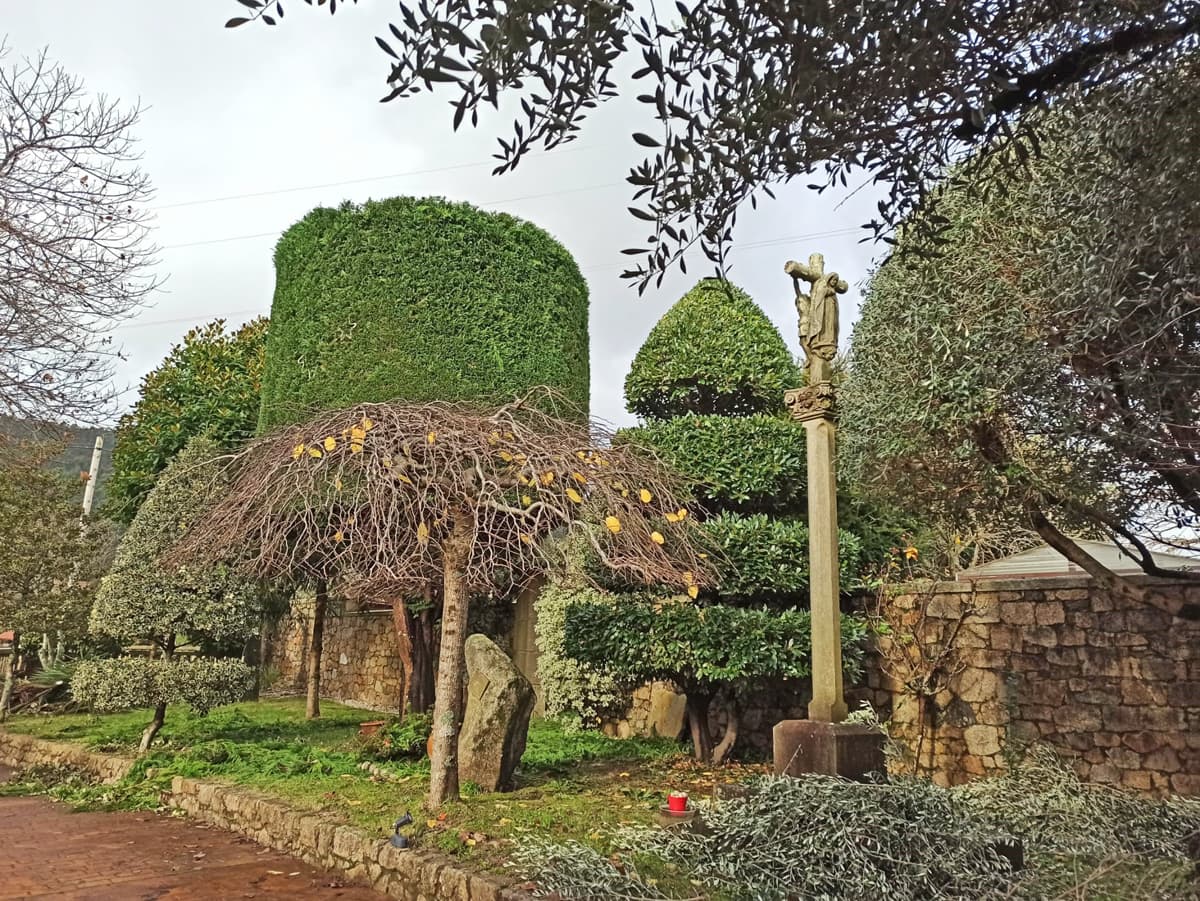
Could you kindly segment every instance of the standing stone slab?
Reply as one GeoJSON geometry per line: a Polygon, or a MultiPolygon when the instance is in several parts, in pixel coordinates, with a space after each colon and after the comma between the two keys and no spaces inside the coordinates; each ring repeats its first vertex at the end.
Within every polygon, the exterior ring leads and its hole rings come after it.
{"type": "Polygon", "coordinates": [[[468,676],[468,697],[458,746],[460,782],[473,782],[487,792],[510,789],[515,770],[525,749],[529,722],[535,702],[535,694],[529,682],[502,650],[486,636],[474,634],[464,643],[468,676]]]}

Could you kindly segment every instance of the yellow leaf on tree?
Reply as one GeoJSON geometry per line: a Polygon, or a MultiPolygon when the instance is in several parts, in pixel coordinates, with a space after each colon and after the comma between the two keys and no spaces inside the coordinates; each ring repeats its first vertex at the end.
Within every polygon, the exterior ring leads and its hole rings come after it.
{"type": "Polygon", "coordinates": [[[488,439],[489,444],[496,445],[500,440],[500,434],[498,431],[494,431],[489,434],[488,439]]]}
{"type": "Polygon", "coordinates": [[[393,457],[389,455],[385,455],[382,461],[382,465],[386,468],[391,468],[393,464],[393,457]]]}
{"type": "Polygon", "coordinates": [[[687,586],[687,593],[690,598],[695,599],[697,598],[699,592],[698,587],[694,584],[687,586]]]}
{"type": "Polygon", "coordinates": [[[315,458],[320,458],[323,456],[323,452],[319,448],[315,447],[309,447],[308,452],[309,456],[315,458]]]}
{"type": "Polygon", "coordinates": [[[582,503],[583,498],[575,489],[570,487],[566,489],[566,494],[569,499],[576,503],[582,503]]]}
{"type": "Polygon", "coordinates": [[[577,451],[576,456],[581,460],[586,460],[586,456],[585,452],[581,451],[577,451]]]}
{"type": "Polygon", "coordinates": [[[500,451],[499,454],[500,458],[506,462],[512,462],[514,459],[513,455],[507,451],[500,451]]]}
{"type": "Polygon", "coordinates": [[[621,524],[619,519],[615,516],[609,516],[605,518],[604,523],[611,533],[616,534],[621,531],[621,524]]]}
{"type": "Polygon", "coordinates": [[[351,428],[350,435],[352,440],[360,441],[360,442],[364,440],[366,436],[366,431],[358,426],[351,428]]]}
{"type": "Polygon", "coordinates": [[[344,539],[344,534],[340,529],[334,533],[334,538],[335,542],[342,542],[344,539]]]}
{"type": "Polygon", "coordinates": [[[580,484],[587,484],[587,478],[582,474],[578,472],[572,472],[571,474],[573,479],[580,484]]]}
{"type": "Polygon", "coordinates": [[[299,444],[294,447],[292,452],[292,456],[293,460],[298,460],[304,453],[306,449],[305,444],[299,444]]]}
{"type": "Polygon", "coordinates": [[[629,495],[629,490],[627,489],[622,489],[621,492],[622,497],[628,497],[629,495]]]}
{"type": "Polygon", "coordinates": [[[543,486],[549,486],[555,481],[555,473],[552,471],[547,471],[541,474],[540,480],[543,486]]]}
{"type": "Polygon", "coordinates": [[[526,544],[533,544],[533,539],[531,535],[522,533],[519,536],[520,541],[526,544]]]}
{"type": "Polygon", "coordinates": [[[665,538],[661,533],[657,531],[653,531],[650,536],[652,541],[657,544],[662,546],[665,542],[665,538]]]}
{"type": "Polygon", "coordinates": [[[342,480],[339,478],[334,481],[335,490],[340,491],[343,489],[343,485],[342,480]]]}
{"type": "Polygon", "coordinates": [[[331,451],[335,450],[337,443],[336,439],[331,436],[327,436],[324,440],[323,444],[326,451],[331,451]]]}
{"type": "Polygon", "coordinates": [[[649,490],[644,488],[639,491],[639,497],[643,503],[650,503],[654,497],[649,490]]]}
{"type": "Polygon", "coordinates": [[[685,571],[682,575],[683,583],[689,585],[694,583],[694,574],[690,571],[685,571]]]}
{"type": "Polygon", "coordinates": [[[522,495],[521,500],[524,506],[528,506],[532,504],[532,498],[528,495],[522,495]]]}
{"type": "Polygon", "coordinates": [[[397,479],[411,486],[411,485],[415,484],[413,482],[409,477],[402,473],[399,473],[395,475],[397,479]]]}
{"type": "Polygon", "coordinates": [[[677,511],[677,515],[680,521],[684,520],[688,516],[688,512],[685,508],[681,508],[677,511]]]}
{"type": "Polygon", "coordinates": [[[372,429],[374,425],[373,421],[365,416],[360,423],[363,432],[368,431],[372,429]]]}
{"type": "Polygon", "coordinates": [[[364,446],[362,442],[352,440],[350,444],[349,443],[349,448],[352,454],[362,453],[364,446]]]}
{"type": "Polygon", "coordinates": [[[430,534],[428,526],[422,521],[417,528],[417,538],[419,542],[423,544],[427,542],[430,534]]]}
{"type": "Polygon", "coordinates": [[[524,485],[530,485],[530,479],[523,473],[518,473],[517,477],[519,484],[524,485]]]}
{"type": "Polygon", "coordinates": [[[435,443],[436,439],[436,432],[431,431],[426,435],[427,443],[431,444],[435,443]]]}
{"type": "Polygon", "coordinates": [[[905,558],[910,561],[918,559],[919,555],[919,550],[914,546],[910,545],[905,548],[904,553],[905,558]]]}
{"type": "Polygon", "coordinates": [[[664,515],[668,522],[674,523],[678,523],[680,521],[680,517],[678,513],[672,512],[668,512],[664,515]]]}

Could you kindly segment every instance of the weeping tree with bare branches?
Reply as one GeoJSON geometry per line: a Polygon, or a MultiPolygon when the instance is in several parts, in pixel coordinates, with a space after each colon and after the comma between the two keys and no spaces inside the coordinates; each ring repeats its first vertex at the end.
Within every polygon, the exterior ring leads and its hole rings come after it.
{"type": "Polygon", "coordinates": [[[149,242],[146,203],[152,193],[147,177],[140,169],[131,133],[141,112],[105,97],[88,95],[82,81],[48,59],[45,53],[5,65],[6,47],[0,41],[0,413],[43,419],[96,420],[116,397],[109,383],[116,354],[109,346],[108,326],[137,309],[157,284],[149,271],[155,251],[149,242]]]}
{"type": "Polygon", "coordinates": [[[435,703],[429,806],[458,798],[456,747],[462,712],[469,602],[472,592],[504,590],[521,586],[556,563],[545,539],[553,533],[578,532],[608,569],[643,583],[674,585],[693,597],[712,575],[692,517],[678,515],[686,500],[685,485],[656,459],[630,448],[613,448],[601,427],[544,413],[550,394],[535,393],[494,410],[451,404],[361,404],[282,429],[255,442],[226,461],[235,472],[228,495],[185,535],[175,554],[185,560],[241,554],[248,571],[265,578],[304,577],[325,586],[335,582],[346,597],[381,592],[414,597],[430,584],[441,588],[443,615],[435,703]]]}

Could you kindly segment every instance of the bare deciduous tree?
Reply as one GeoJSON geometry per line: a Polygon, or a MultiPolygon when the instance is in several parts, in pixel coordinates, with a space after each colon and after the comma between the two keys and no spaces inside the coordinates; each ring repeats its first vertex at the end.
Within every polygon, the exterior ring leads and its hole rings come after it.
{"type": "Polygon", "coordinates": [[[714,576],[685,502],[682,482],[655,458],[629,447],[613,447],[599,426],[545,414],[541,395],[487,411],[455,404],[366,404],[328,413],[260,439],[226,461],[237,469],[227,495],[190,530],[172,556],[178,560],[241,558],[251,574],[268,579],[303,577],[318,585],[318,601],[334,581],[343,594],[395,598],[417,595],[429,585],[440,586],[443,614],[435,703],[429,803],[432,808],[458,796],[456,752],[462,705],[470,595],[519,587],[554,564],[542,542],[550,533],[576,531],[610,570],[640,583],[673,585],[694,597],[714,576]]]}
{"type": "Polygon", "coordinates": [[[144,205],[151,193],[149,181],[139,167],[132,134],[140,112],[101,95],[89,95],[81,81],[43,54],[4,65],[5,45],[0,45],[0,412],[27,418],[95,420],[109,411],[115,396],[111,383],[112,365],[117,355],[106,332],[113,323],[137,309],[157,284],[149,269],[154,260],[144,205]]]}

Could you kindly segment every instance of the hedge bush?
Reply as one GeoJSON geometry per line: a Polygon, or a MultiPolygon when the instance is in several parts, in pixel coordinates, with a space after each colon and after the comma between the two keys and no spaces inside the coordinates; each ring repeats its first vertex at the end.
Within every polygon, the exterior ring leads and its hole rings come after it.
{"type": "Polygon", "coordinates": [[[215,707],[241,700],[254,684],[254,670],[239,660],[198,658],[172,660],[123,657],[83,661],[75,669],[71,684],[72,696],[99,713],[142,707],[153,707],[159,704],[183,704],[202,715],[215,707]]]}
{"type": "Polygon", "coordinates": [[[536,614],[535,631],[538,654],[538,675],[547,715],[564,715],[578,725],[595,725],[603,715],[619,712],[628,701],[628,696],[614,677],[602,668],[579,662],[567,655],[565,645],[565,628],[569,608],[575,604],[586,603],[611,606],[623,599],[586,583],[577,577],[553,578],[541,589],[535,601],[536,614]]]}
{"type": "Polygon", "coordinates": [[[303,419],[312,410],[342,408],[358,402],[401,399],[413,402],[506,399],[535,385],[552,385],[583,409],[589,398],[588,288],[570,254],[543,230],[517,218],[435,198],[398,198],[315,210],[283,234],[274,252],[277,275],[266,358],[260,432],[303,419]]]}
{"type": "MultiPolygon", "coordinates": [[[[746,516],[723,514],[704,522],[704,527],[713,542],[723,553],[717,590],[722,599],[746,602],[806,603],[809,585],[809,535],[806,523],[795,519],[777,519],[761,514],[746,516]]],[[[861,543],[856,535],[839,529],[839,578],[842,591],[858,585],[861,563],[861,543]]]]}
{"type": "Polygon", "coordinates": [[[697,497],[712,510],[735,510],[746,513],[794,510],[804,504],[807,474],[805,432],[796,423],[775,416],[756,414],[745,417],[695,415],[648,422],[640,426],[620,430],[617,441],[649,447],[669,465],[695,480],[697,497]]]}
{"type": "MultiPolygon", "coordinates": [[[[800,679],[810,675],[811,623],[808,611],[790,610],[780,613],[721,605],[702,607],[682,598],[654,599],[623,595],[618,603],[572,603],[566,615],[564,648],[568,656],[588,666],[598,667],[631,687],[656,679],[672,680],[682,685],[711,685],[761,679],[800,679]]],[[[867,625],[858,618],[842,616],[843,665],[848,680],[861,674],[867,625]]]]}
{"type": "Polygon", "coordinates": [[[801,372],[777,329],[744,291],[720,279],[703,279],[661,318],[637,353],[624,383],[627,410],[647,419],[666,419],[691,413],[741,415],[782,410],[784,391],[801,384],[801,372]]]}

